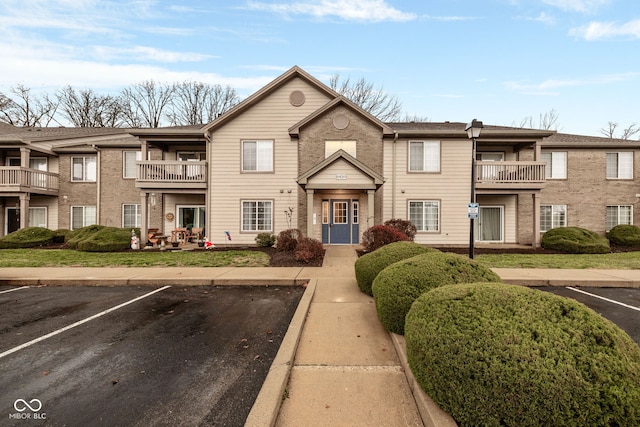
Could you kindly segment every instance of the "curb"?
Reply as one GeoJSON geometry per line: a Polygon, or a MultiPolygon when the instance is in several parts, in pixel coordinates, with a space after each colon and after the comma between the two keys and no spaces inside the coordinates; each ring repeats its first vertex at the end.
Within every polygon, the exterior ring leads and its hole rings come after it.
{"type": "Polygon", "coordinates": [[[245,427],[252,427],[275,426],[282,402],[286,394],[286,390],[302,330],[306,320],[309,309],[317,284],[317,279],[310,280],[291,321],[288,329],[266,377],[261,389],[244,424],[245,427]]]}
{"type": "Polygon", "coordinates": [[[390,336],[399,358],[419,412],[425,427],[457,427],[456,423],[450,415],[444,411],[425,393],[417,382],[409,366],[407,361],[406,344],[405,337],[397,334],[389,333],[390,336]]]}

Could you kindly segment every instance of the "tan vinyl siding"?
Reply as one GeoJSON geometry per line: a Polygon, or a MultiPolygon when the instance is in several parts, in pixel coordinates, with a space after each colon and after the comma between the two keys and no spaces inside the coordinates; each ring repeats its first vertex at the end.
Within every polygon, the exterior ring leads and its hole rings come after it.
{"type": "Polygon", "coordinates": [[[345,186],[372,185],[372,179],[364,174],[352,165],[343,160],[339,160],[318,173],[310,179],[310,183],[320,183],[330,185],[340,184],[345,186]]]}
{"type": "Polygon", "coordinates": [[[254,106],[213,133],[208,159],[210,166],[210,198],[211,202],[208,231],[213,237],[222,236],[226,230],[232,234],[232,244],[254,244],[257,232],[241,233],[241,200],[273,200],[273,210],[274,234],[288,227],[286,212],[290,206],[293,210],[291,222],[292,227],[296,226],[299,215],[306,215],[298,211],[298,186],[296,182],[298,174],[298,142],[289,138],[288,129],[299,121],[325,104],[329,99],[301,79],[294,79],[281,87],[254,106]],[[268,139],[274,141],[274,171],[265,173],[241,173],[241,141],[247,139],[268,139]],[[300,107],[295,107],[290,104],[289,97],[293,90],[300,90],[306,95],[305,103],[300,107]]]}
{"type": "Polygon", "coordinates": [[[471,146],[468,140],[441,140],[441,160],[440,173],[408,173],[407,160],[407,140],[397,140],[396,145],[395,195],[393,194],[391,182],[393,178],[393,141],[385,142],[384,169],[384,175],[388,180],[385,185],[383,221],[391,219],[393,214],[393,203],[395,203],[395,218],[408,219],[408,200],[440,200],[440,233],[425,232],[416,234],[415,242],[426,244],[457,245],[468,244],[469,236],[469,221],[467,217],[467,205],[470,200],[471,146]]]}

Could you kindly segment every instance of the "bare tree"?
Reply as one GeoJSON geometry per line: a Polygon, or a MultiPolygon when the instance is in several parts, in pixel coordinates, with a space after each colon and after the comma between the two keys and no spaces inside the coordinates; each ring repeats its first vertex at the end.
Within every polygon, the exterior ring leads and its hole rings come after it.
{"type": "Polygon", "coordinates": [[[101,95],[96,93],[91,89],[86,89],[77,91],[69,85],[59,91],[58,96],[60,105],[61,113],[70,123],[77,127],[119,127],[122,123],[123,106],[119,98],[108,95],[101,95]]]}
{"type": "Polygon", "coordinates": [[[156,128],[161,126],[161,121],[165,113],[165,109],[169,106],[175,91],[175,84],[165,84],[157,82],[153,80],[147,80],[130,86],[121,92],[121,97],[123,104],[123,119],[126,125],[133,127],[145,127],[156,128]]]}
{"type": "Polygon", "coordinates": [[[410,114],[406,113],[402,121],[405,122],[411,122],[420,123],[429,122],[431,121],[429,117],[427,116],[422,116],[415,114],[410,114]]]}
{"type": "Polygon", "coordinates": [[[632,123],[631,125],[626,128],[622,130],[620,135],[616,137],[616,131],[619,125],[617,122],[608,121],[608,127],[600,129],[601,134],[611,139],[619,139],[628,140],[640,132],[640,128],[636,123],[632,123]]]}
{"type": "Polygon", "coordinates": [[[385,93],[382,87],[376,89],[373,84],[361,78],[355,82],[351,82],[350,78],[342,79],[338,73],[331,77],[329,84],[331,88],[373,115],[382,121],[395,121],[399,119],[402,108],[402,103],[394,96],[385,93]]]}
{"type": "Polygon", "coordinates": [[[552,109],[545,113],[540,113],[538,122],[536,123],[532,116],[524,117],[516,127],[523,128],[537,129],[546,130],[559,130],[559,126],[558,122],[559,118],[556,109],[552,109]]]}
{"type": "Polygon", "coordinates": [[[175,84],[175,91],[170,104],[170,110],[166,115],[172,125],[191,125],[207,123],[234,106],[240,101],[235,90],[228,86],[224,87],[220,85],[211,85],[200,82],[185,81],[185,82],[175,84]]]}
{"type": "Polygon", "coordinates": [[[10,88],[10,96],[0,94],[0,119],[15,126],[24,126],[29,127],[33,126],[44,127],[48,126],[55,116],[58,106],[57,101],[51,99],[46,92],[39,95],[33,95],[30,90],[32,89],[20,84],[10,88]]]}

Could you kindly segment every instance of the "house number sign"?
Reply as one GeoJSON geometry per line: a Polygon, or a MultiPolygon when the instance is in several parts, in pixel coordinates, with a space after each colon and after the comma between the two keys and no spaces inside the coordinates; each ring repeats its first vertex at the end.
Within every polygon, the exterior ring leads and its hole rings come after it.
{"type": "Polygon", "coordinates": [[[347,174],[336,174],[336,180],[346,180],[347,178],[347,174]]]}

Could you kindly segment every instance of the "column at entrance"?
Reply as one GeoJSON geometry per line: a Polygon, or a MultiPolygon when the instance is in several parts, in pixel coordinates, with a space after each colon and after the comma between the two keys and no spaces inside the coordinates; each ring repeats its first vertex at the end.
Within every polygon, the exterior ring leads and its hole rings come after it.
{"type": "Polygon", "coordinates": [[[313,230],[313,223],[314,201],[314,189],[306,189],[307,203],[307,228],[306,233],[307,237],[314,237],[313,230]]]}

